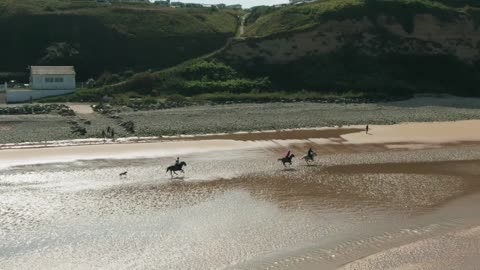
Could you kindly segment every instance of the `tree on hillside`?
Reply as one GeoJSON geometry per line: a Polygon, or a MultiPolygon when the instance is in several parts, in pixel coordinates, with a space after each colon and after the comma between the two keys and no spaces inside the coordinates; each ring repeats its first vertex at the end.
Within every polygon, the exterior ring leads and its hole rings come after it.
{"type": "Polygon", "coordinates": [[[47,65],[65,65],[74,63],[77,58],[78,60],[79,52],[76,48],[65,42],[59,42],[57,43],[53,43],[45,49],[45,54],[38,62],[38,64],[47,65]]]}

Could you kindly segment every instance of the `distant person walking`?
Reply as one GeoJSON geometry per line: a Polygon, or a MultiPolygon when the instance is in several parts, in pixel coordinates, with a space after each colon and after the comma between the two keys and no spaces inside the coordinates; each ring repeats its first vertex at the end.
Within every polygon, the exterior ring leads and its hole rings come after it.
{"type": "Polygon", "coordinates": [[[106,134],[105,130],[102,130],[102,137],[104,144],[106,141],[106,134]]]}
{"type": "Polygon", "coordinates": [[[365,131],[366,129],[366,134],[368,134],[369,129],[369,125],[366,125],[365,131]]]}
{"type": "Polygon", "coordinates": [[[111,128],[111,135],[112,141],[115,141],[115,132],[113,128],[111,128]]]}

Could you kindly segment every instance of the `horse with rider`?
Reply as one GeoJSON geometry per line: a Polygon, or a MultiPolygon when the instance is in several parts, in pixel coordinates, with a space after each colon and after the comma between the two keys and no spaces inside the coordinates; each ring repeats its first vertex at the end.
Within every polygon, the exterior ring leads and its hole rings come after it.
{"type": "Polygon", "coordinates": [[[174,165],[168,167],[166,171],[168,173],[169,171],[171,175],[173,178],[173,174],[177,175],[176,171],[182,171],[180,172],[185,173],[183,169],[183,166],[187,166],[187,165],[184,161],[180,161],[180,159],[178,156],[177,158],[174,165]]]}
{"type": "MultiPolygon", "coordinates": [[[[286,155],[281,158],[278,159],[279,162],[280,160],[285,167],[286,167],[286,164],[292,165],[292,159],[296,156],[289,150],[286,154],[286,155]]],[[[301,158],[307,162],[308,165],[311,161],[312,163],[315,159],[316,153],[312,148],[309,148],[309,149],[306,156],[305,156],[301,158]]]]}
{"type": "Polygon", "coordinates": [[[317,156],[316,152],[311,148],[309,148],[309,149],[306,156],[305,156],[301,159],[305,160],[308,165],[309,163],[310,162],[314,162],[315,160],[315,156],[317,156]]]}

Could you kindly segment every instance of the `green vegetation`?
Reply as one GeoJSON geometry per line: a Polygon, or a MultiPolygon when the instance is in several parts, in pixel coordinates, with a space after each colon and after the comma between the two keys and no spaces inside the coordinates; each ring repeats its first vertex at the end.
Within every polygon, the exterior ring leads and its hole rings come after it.
{"type": "Polygon", "coordinates": [[[230,92],[211,93],[198,95],[191,99],[199,103],[207,102],[222,103],[257,103],[280,102],[296,102],[300,101],[323,102],[346,102],[350,103],[357,102],[364,102],[370,100],[374,101],[379,100],[385,100],[385,97],[367,95],[363,93],[355,92],[333,93],[324,93],[299,91],[291,93],[285,92],[271,92],[257,93],[253,92],[249,93],[243,93],[237,94],[230,92]]]}
{"type": "Polygon", "coordinates": [[[201,59],[188,64],[158,72],[144,72],[135,74],[130,78],[119,83],[102,85],[103,81],[114,82],[113,78],[121,78],[121,75],[115,74],[105,74],[100,77],[101,80],[97,81],[98,88],[80,90],[71,95],[60,97],[47,98],[42,101],[47,102],[73,101],[82,102],[94,102],[99,101],[105,96],[109,96],[126,103],[125,99],[135,99],[147,97],[156,97],[160,98],[180,95],[190,97],[201,94],[217,92],[227,92],[236,94],[241,93],[260,92],[270,90],[270,82],[267,78],[259,77],[245,77],[229,66],[219,62],[202,60],[201,59]]]}
{"type": "Polygon", "coordinates": [[[326,0],[308,4],[300,5],[277,9],[276,11],[265,12],[265,15],[255,20],[255,23],[249,25],[246,30],[245,36],[266,36],[280,33],[310,29],[322,23],[330,20],[361,19],[367,16],[375,25],[377,16],[382,15],[391,16],[401,23],[407,33],[413,31],[413,21],[416,14],[426,13],[431,14],[446,21],[456,18],[462,14],[460,10],[437,1],[423,0],[398,0],[394,1],[378,0],[326,0]]]}
{"type": "Polygon", "coordinates": [[[276,10],[277,9],[271,6],[259,6],[251,8],[248,16],[245,22],[246,27],[247,26],[252,24],[256,22],[259,18],[276,10]]]}
{"type": "Polygon", "coordinates": [[[98,5],[93,1],[29,0],[0,0],[0,36],[4,37],[0,54],[0,71],[17,72],[25,72],[28,65],[75,65],[79,81],[93,77],[97,77],[105,71],[117,72],[129,69],[139,71],[151,68],[158,69],[176,65],[181,62],[213,51],[223,46],[229,38],[233,36],[239,22],[238,11],[216,10],[205,8],[186,8],[176,9],[161,7],[151,4],[126,4],[98,5]]]}
{"type": "MultiPolygon", "coordinates": [[[[480,26],[480,1],[444,0],[440,1],[422,0],[326,0],[317,2],[273,9],[264,7],[253,8],[250,14],[255,14],[247,25],[246,36],[255,37],[237,43],[245,43],[252,49],[259,50],[250,57],[252,63],[217,55],[218,59],[224,61],[237,70],[252,77],[267,77],[272,83],[272,89],[289,92],[304,90],[311,92],[333,92],[340,94],[349,91],[371,95],[387,95],[399,97],[409,97],[416,93],[447,93],[466,96],[479,96],[478,87],[480,83],[480,43],[466,46],[476,46],[478,53],[477,57],[472,56],[469,60],[457,58],[452,52],[451,47],[443,47],[445,42],[431,42],[425,39],[397,35],[379,23],[378,16],[386,16],[387,23],[398,22],[407,33],[413,33],[415,16],[419,14],[430,14],[447,25],[466,18],[471,18],[475,21],[477,30],[480,26]],[[331,24],[330,34],[337,34],[338,49],[327,53],[320,53],[316,51],[307,51],[305,56],[298,57],[288,62],[273,64],[265,59],[275,49],[261,47],[260,42],[267,40],[282,39],[290,41],[295,38],[294,33],[311,30],[327,22],[331,24]],[[342,28],[336,29],[335,21],[350,20],[362,21],[366,19],[372,24],[369,30],[362,33],[346,34],[342,28]]],[[[311,40],[318,39],[317,45],[321,46],[322,32],[311,40]]],[[[456,44],[469,43],[468,39],[462,40],[460,36],[456,44]]],[[[293,44],[292,50],[302,49],[293,44]]]]}
{"type": "MultiPolygon", "coordinates": [[[[466,16],[474,20],[480,28],[480,4],[475,0],[328,0],[279,8],[260,6],[251,9],[245,23],[247,40],[232,40],[242,12],[203,8],[188,8],[172,9],[149,4],[116,4],[103,7],[92,2],[51,0],[0,0],[0,35],[9,37],[0,51],[0,70],[23,71],[28,64],[74,64],[81,80],[93,77],[97,79],[70,96],[47,98],[45,102],[66,101],[96,102],[111,96],[113,104],[129,106],[133,108],[160,108],[197,103],[312,101],[330,102],[341,101],[375,101],[409,96],[424,92],[449,93],[468,96],[479,95],[477,88],[480,83],[480,61],[474,59],[470,61],[460,60],[446,50],[441,50],[442,44],[417,39],[409,44],[404,36],[396,35],[379,23],[378,16],[386,16],[388,22],[399,22],[407,33],[412,33],[415,28],[415,15],[429,13],[448,25],[466,16]],[[296,38],[292,33],[309,30],[326,22],[349,20],[366,20],[372,24],[367,33],[336,35],[339,46],[334,52],[307,51],[308,55],[280,64],[272,64],[259,56],[271,54],[268,48],[259,48],[258,43],[267,39],[296,38]],[[225,57],[223,53],[237,43],[246,42],[261,53],[247,62],[225,57]]],[[[332,33],[342,33],[332,22],[332,33]]],[[[311,39],[322,39],[322,32],[311,39]]],[[[301,49],[296,44],[291,50],[301,49]]]]}
{"type": "Polygon", "coordinates": [[[467,64],[450,55],[421,55],[387,54],[379,56],[371,56],[359,54],[350,49],[342,49],[334,53],[323,55],[302,57],[285,65],[272,65],[264,63],[259,63],[254,67],[243,67],[245,72],[250,72],[250,76],[266,76],[272,81],[272,88],[292,92],[304,89],[309,91],[342,93],[346,91],[361,92],[371,95],[385,95],[395,97],[410,97],[416,93],[447,93],[464,96],[479,96],[478,87],[480,83],[480,61],[472,64],[467,64]]]}

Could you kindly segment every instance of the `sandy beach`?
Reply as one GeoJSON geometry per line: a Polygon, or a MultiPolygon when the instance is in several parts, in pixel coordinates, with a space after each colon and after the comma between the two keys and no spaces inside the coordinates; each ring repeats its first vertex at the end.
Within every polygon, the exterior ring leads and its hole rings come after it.
{"type": "Polygon", "coordinates": [[[371,125],[367,135],[363,126],[354,126],[201,136],[190,138],[175,138],[137,143],[121,143],[0,150],[0,195],[0,263],[3,269],[96,269],[388,269],[474,269],[478,265],[480,217],[475,209],[480,200],[480,119],[452,122],[406,123],[391,125],[371,125]],[[304,160],[297,159],[286,169],[276,160],[289,149],[300,158],[310,146],[318,152],[317,162],[307,165],[304,160]],[[178,155],[187,162],[186,173],[172,178],[164,170],[178,155]],[[128,177],[118,177],[122,171],[128,171],[128,177]]]}

